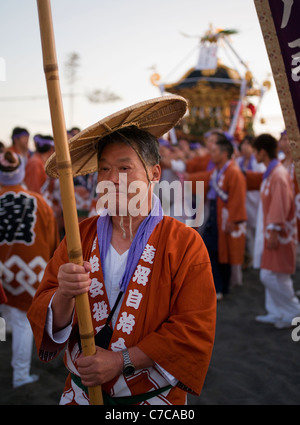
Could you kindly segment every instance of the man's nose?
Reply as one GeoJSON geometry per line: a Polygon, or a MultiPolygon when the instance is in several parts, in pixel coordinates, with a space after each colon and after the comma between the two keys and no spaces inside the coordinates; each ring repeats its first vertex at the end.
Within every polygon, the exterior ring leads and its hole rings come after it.
{"type": "Polygon", "coordinates": [[[109,180],[116,184],[119,184],[119,171],[116,169],[111,169],[109,172],[108,176],[108,180],[109,180]]]}

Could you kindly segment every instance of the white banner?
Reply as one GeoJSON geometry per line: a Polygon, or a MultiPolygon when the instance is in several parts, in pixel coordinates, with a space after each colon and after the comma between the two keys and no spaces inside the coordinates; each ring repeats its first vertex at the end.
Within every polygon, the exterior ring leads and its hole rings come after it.
{"type": "Polygon", "coordinates": [[[200,53],[198,62],[196,68],[196,70],[211,70],[216,69],[217,65],[217,57],[218,47],[216,43],[202,43],[200,49],[200,53]]]}

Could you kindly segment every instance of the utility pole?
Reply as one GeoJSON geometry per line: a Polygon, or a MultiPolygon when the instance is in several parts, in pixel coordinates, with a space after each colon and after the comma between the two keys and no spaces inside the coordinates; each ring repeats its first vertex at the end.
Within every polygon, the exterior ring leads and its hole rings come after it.
{"type": "Polygon", "coordinates": [[[70,107],[69,114],[70,112],[69,120],[69,124],[71,128],[73,126],[74,112],[75,88],[75,84],[78,79],[78,69],[80,65],[80,56],[75,52],[73,52],[68,55],[67,61],[65,63],[65,69],[67,81],[69,86],[70,107]]]}

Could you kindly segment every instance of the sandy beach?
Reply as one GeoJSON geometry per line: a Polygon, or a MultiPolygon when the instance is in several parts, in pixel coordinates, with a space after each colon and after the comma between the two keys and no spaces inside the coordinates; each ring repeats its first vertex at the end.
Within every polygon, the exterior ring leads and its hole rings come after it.
{"type": "MultiPolygon", "coordinates": [[[[259,274],[257,270],[248,270],[243,273],[243,285],[232,289],[230,293],[218,305],[216,339],[210,366],[202,393],[199,397],[188,395],[188,405],[298,405],[300,400],[300,373],[299,358],[300,342],[294,342],[291,335],[293,328],[278,330],[271,325],[259,324],[254,319],[256,315],[265,313],[264,308],[264,290],[259,280],[259,274]]],[[[61,355],[53,361],[47,364],[41,362],[38,358],[34,346],[31,372],[40,375],[39,381],[16,389],[11,388],[12,372],[10,364],[11,354],[11,336],[8,334],[6,342],[0,342],[1,375],[0,382],[0,405],[57,405],[63,388],[66,372],[61,355]]],[[[295,290],[300,290],[300,272],[299,269],[294,277],[295,290]]]]}

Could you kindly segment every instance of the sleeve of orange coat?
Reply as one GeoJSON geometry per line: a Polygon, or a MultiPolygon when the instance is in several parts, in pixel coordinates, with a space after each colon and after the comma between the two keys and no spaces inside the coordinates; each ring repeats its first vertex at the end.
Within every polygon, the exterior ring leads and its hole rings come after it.
{"type": "Polygon", "coordinates": [[[208,155],[204,155],[206,156],[199,156],[189,160],[186,163],[186,171],[189,173],[193,173],[203,171],[205,171],[209,162],[209,158],[210,159],[208,155]]]}
{"type": "Polygon", "coordinates": [[[188,181],[192,182],[192,193],[195,194],[197,193],[197,189],[196,185],[197,181],[203,181],[204,183],[204,192],[206,197],[206,195],[208,190],[210,178],[212,173],[211,171],[198,171],[200,172],[188,173],[186,176],[185,180],[188,181]]]}
{"type": "Polygon", "coordinates": [[[49,361],[57,355],[63,347],[64,345],[55,344],[47,335],[45,328],[48,307],[52,297],[58,288],[57,275],[60,265],[68,262],[68,258],[65,240],[65,238],[60,244],[46,267],[42,281],[37,290],[32,303],[27,314],[28,319],[31,325],[34,336],[37,351],[41,359],[45,361],[49,361]]]}
{"type": "Polygon", "coordinates": [[[45,182],[46,176],[44,168],[39,163],[35,162],[36,163],[28,164],[26,167],[25,178],[24,180],[28,190],[39,193],[42,186],[45,182]]]}
{"type": "Polygon", "coordinates": [[[41,226],[39,230],[42,234],[47,235],[48,253],[48,257],[50,258],[53,256],[54,252],[58,246],[60,241],[58,229],[57,222],[52,209],[51,208],[40,194],[30,191],[34,197],[38,200],[38,208],[41,219],[40,222],[40,226],[41,226]]]}
{"type": "Polygon", "coordinates": [[[59,233],[58,228],[57,221],[53,212],[53,211],[49,205],[43,200],[44,202],[44,206],[48,218],[45,224],[46,229],[45,230],[45,234],[48,235],[47,237],[49,248],[49,257],[52,257],[55,251],[59,245],[60,241],[59,233]]]}
{"type": "Polygon", "coordinates": [[[168,320],[163,323],[157,331],[152,332],[136,345],[153,360],[176,378],[179,382],[179,386],[185,390],[199,395],[203,385],[210,361],[214,342],[216,315],[216,299],[211,267],[206,248],[199,234],[199,238],[195,236],[186,247],[186,252],[181,261],[175,252],[170,257],[170,268],[176,271],[172,286],[172,294],[170,304],[170,314],[168,320]],[[180,266],[175,264],[180,260],[180,266]]]}
{"type": "Polygon", "coordinates": [[[50,241],[49,242],[50,256],[52,257],[55,251],[58,247],[60,243],[60,238],[59,234],[57,221],[53,212],[51,208],[49,206],[49,231],[51,228],[51,237],[49,237],[50,241]]]}

